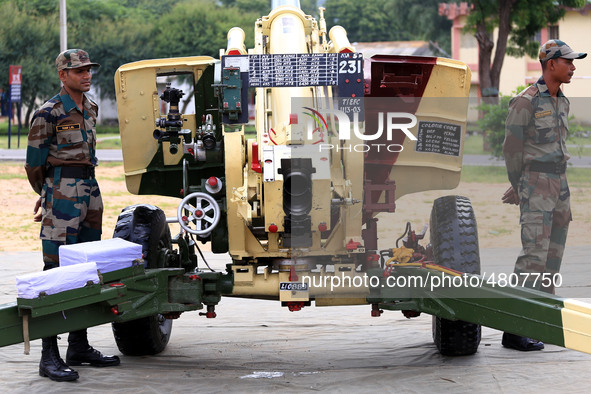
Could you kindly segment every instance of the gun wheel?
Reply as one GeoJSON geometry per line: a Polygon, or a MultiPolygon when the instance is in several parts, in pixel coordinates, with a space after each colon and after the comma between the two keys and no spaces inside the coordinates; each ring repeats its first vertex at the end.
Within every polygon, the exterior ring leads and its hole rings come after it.
{"type": "MultiPolygon", "coordinates": [[[[172,243],[170,231],[164,212],[160,208],[145,204],[138,204],[124,209],[118,218],[113,237],[118,237],[142,245],[146,268],[156,268],[160,265],[159,258],[161,249],[172,249],[172,243]]],[[[172,320],[165,318],[161,313],[127,322],[111,324],[115,340],[120,351],[125,355],[133,356],[154,355],[163,351],[167,346],[172,329],[172,320]]]]}
{"type": "MultiPolygon", "coordinates": [[[[445,196],[435,200],[431,214],[430,236],[435,263],[458,271],[475,274],[480,274],[480,264],[478,240],[476,221],[470,200],[466,197],[456,196],[445,196]]],[[[454,321],[434,316],[432,327],[434,341],[440,353],[447,356],[457,356],[474,354],[477,350],[481,339],[481,325],[458,320],[454,321]]]]}

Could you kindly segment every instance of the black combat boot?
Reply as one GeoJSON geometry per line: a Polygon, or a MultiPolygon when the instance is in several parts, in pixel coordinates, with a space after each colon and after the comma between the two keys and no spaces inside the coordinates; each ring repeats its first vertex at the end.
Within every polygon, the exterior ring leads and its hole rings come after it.
{"type": "Polygon", "coordinates": [[[522,351],[532,351],[541,350],[545,348],[543,342],[530,338],[504,332],[502,339],[502,346],[522,351]]]}
{"type": "Polygon", "coordinates": [[[120,364],[120,360],[118,356],[106,356],[89,345],[87,338],[87,333],[86,329],[70,332],[68,339],[69,344],[66,356],[66,362],[70,365],[78,366],[84,364],[90,364],[91,366],[100,367],[116,366],[120,364]]]}
{"type": "Polygon", "coordinates": [[[61,359],[57,342],[57,336],[42,338],[42,354],[39,366],[39,375],[43,377],[48,377],[52,380],[57,381],[73,381],[79,378],[78,372],[72,369],[61,359]]]}

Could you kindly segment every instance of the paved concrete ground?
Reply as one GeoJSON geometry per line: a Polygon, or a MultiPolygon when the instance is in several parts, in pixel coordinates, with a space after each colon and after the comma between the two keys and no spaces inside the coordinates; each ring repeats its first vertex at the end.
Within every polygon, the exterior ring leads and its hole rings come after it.
{"type": "MultiPolygon", "coordinates": [[[[24,355],[22,344],[0,348],[0,380],[3,392],[32,393],[109,392],[144,393],[218,392],[291,392],[314,391],[343,392],[450,392],[463,393],[486,392],[553,392],[586,393],[590,384],[591,355],[549,345],[541,352],[523,353],[503,348],[500,344],[501,332],[484,327],[480,348],[474,356],[451,358],[439,355],[431,339],[431,317],[424,315],[407,321],[399,312],[386,312],[379,318],[370,318],[370,306],[320,308],[311,306],[293,314],[271,301],[224,298],[218,307],[216,319],[206,319],[195,312],[187,313],[174,322],[170,343],[163,353],[149,357],[123,357],[121,366],[109,369],[78,367],[81,378],[75,383],[55,383],[37,375],[41,341],[32,341],[30,355],[24,355]]],[[[562,295],[591,299],[591,265],[588,258],[591,247],[567,247],[563,271],[563,285],[557,292],[562,295]]],[[[15,300],[15,275],[41,269],[40,252],[0,252],[0,304],[15,300]]],[[[487,249],[482,251],[482,269],[488,273],[511,272],[518,249],[487,249]]],[[[89,329],[92,344],[106,353],[118,354],[109,325],[89,329]]],[[[222,268],[228,258],[207,253],[206,257],[215,268],[222,268]]],[[[60,343],[63,355],[67,346],[64,335],[60,343]]]]}

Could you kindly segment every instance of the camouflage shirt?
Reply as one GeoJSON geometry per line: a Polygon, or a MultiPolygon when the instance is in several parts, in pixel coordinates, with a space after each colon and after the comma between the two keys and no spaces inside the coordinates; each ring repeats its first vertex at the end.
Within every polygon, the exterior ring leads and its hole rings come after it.
{"type": "Polygon", "coordinates": [[[95,152],[96,146],[96,131],[95,126],[98,113],[98,106],[85,95],[83,99],[83,108],[82,113],[66,91],[62,88],[59,94],[47,101],[33,116],[29,133],[25,168],[30,184],[37,193],[41,194],[46,173],[49,166],[96,166],[98,163],[95,152]]]}
{"type": "Polygon", "coordinates": [[[569,101],[559,89],[556,99],[551,96],[542,77],[540,79],[511,100],[505,125],[506,136],[504,142],[503,149],[509,180],[514,188],[518,191],[518,183],[525,166],[532,161],[555,163],[564,163],[570,158],[565,142],[568,130],[569,101]]]}

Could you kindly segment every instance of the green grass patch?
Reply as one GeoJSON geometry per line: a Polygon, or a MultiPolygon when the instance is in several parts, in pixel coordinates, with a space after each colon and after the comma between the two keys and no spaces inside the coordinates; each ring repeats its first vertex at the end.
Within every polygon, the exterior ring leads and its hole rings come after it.
{"type": "Polygon", "coordinates": [[[583,187],[591,185],[591,168],[567,168],[567,175],[568,181],[570,186],[583,186],[583,187]]]}
{"type": "Polygon", "coordinates": [[[574,147],[570,146],[568,148],[569,154],[570,152],[571,157],[587,157],[591,156],[591,148],[583,147],[582,145],[578,145],[574,147]]]}
{"type": "Polygon", "coordinates": [[[123,165],[123,162],[115,162],[117,161],[112,162],[102,161],[104,162],[100,162],[100,167],[104,167],[109,168],[121,166],[123,165]]]}
{"type": "Polygon", "coordinates": [[[483,148],[483,139],[482,135],[478,133],[479,134],[475,134],[469,135],[464,139],[464,154],[486,155],[490,155],[490,152],[485,152],[483,148]]]}
{"type": "Polygon", "coordinates": [[[488,231],[488,234],[495,236],[505,235],[506,234],[510,234],[512,231],[508,229],[502,228],[493,228],[488,231]]]}
{"type": "Polygon", "coordinates": [[[111,133],[107,134],[97,134],[97,140],[96,149],[121,149],[121,144],[120,135],[115,133],[111,133]]]}
{"type": "Polygon", "coordinates": [[[22,174],[1,174],[0,172],[0,180],[6,180],[19,179],[26,180],[27,178],[23,168],[23,170],[22,174]]]}
{"type": "Polygon", "coordinates": [[[98,125],[96,127],[97,134],[103,135],[106,134],[120,135],[120,131],[118,126],[98,125]]]}
{"type": "MultiPolygon", "coordinates": [[[[119,133],[108,132],[110,133],[97,133],[97,149],[121,149],[121,143],[119,133]]],[[[10,141],[11,145],[11,149],[26,149],[28,141],[28,129],[21,129],[20,138],[20,146],[17,129],[13,128],[11,131],[11,136],[10,141]]],[[[0,149],[8,149],[8,137],[7,132],[0,135],[0,149]]]]}
{"type": "Polygon", "coordinates": [[[508,183],[506,168],[501,166],[463,166],[462,169],[461,181],[471,183],[508,183]]]}
{"type": "Polygon", "coordinates": [[[575,136],[577,137],[572,137],[568,139],[568,143],[570,144],[583,145],[591,145],[591,138],[587,137],[579,136],[575,136]]]}
{"type": "MultiPolygon", "coordinates": [[[[506,168],[501,166],[463,166],[462,171],[461,181],[471,183],[508,183],[506,168]]],[[[567,173],[568,181],[570,186],[579,186],[584,187],[591,186],[591,168],[568,168],[567,173]]]]}
{"type": "MultiPolygon", "coordinates": [[[[591,138],[585,137],[572,137],[567,140],[567,142],[569,153],[574,157],[587,157],[591,156],[591,138]]],[[[474,133],[466,137],[464,141],[464,154],[484,155],[491,156],[491,152],[484,151],[483,146],[483,137],[481,133],[474,133]]]]}
{"type": "Polygon", "coordinates": [[[106,180],[116,182],[124,182],[125,180],[125,176],[122,174],[121,176],[113,177],[100,177],[100,180],[106,180]]]}
{"type": "MultiPolygon", "coordinates": [[[[10,149],[26,149],[28,141],[28,136],[27,132],[23,133],[23,130],[21,130],[20,141],[20,147],[19,144],[19,140],[17,130],[13,129],[11,132],[10,145],[10,149]]],[[[8,135],[0,135],[0,149],[8,149],[8,135]]]]}

